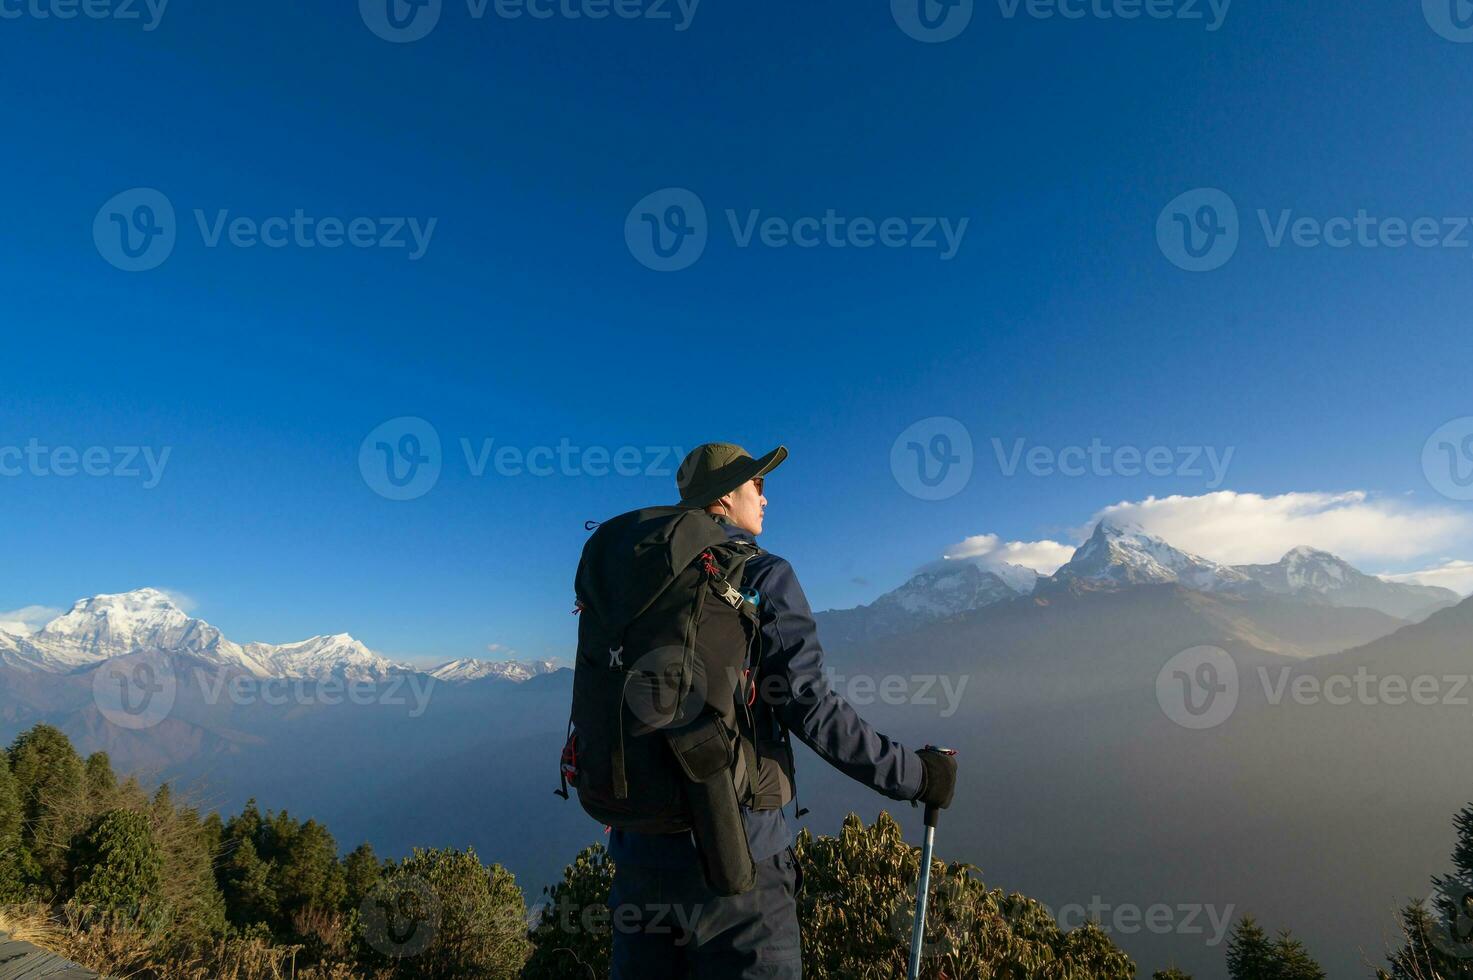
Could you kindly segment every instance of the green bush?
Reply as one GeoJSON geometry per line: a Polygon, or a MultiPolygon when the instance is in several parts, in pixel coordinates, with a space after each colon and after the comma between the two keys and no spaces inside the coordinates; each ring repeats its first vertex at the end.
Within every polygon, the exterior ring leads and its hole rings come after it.
{"type": "MultiPolygon", "coordinates": [[[[885,980],[905,974],[910,939],[915,887],[919,872],[919,851],[904,841],[899,824],[883,812],[871,828],[851,813],[838,837],[815,837],[805,830],[799,837],[795,849],[804,878],[798,911],[802,933],[804,975],[812,980],[885,980]]],[[[928,978],[992,977],[1037,980],[1134,980],[1134,963],[1094,924],[1065,933],[1042,905],[1017,895],[987,890],[969,865],[934,864],[927,952],[921,975],[928,978]]],[[[563,881],[548,892],[549,901],[532,933],[534,948],[525,976],[530,980],[608,974],[611,932],[583,927],[588,918],[599,922],[610,890],[614,868],[601,847],[587,848],[565,871],[563,881]]]]}
{"type": "Polygon", "coordinates": [[[607,977],[610,971],[611,935],[608,929],[590,928],[589,921],[602,922],[603,918],[584,917],[585,910],[597,914],[606,907],[612,884],[614,867],[602,845],[595,844],[580,852],[573,863],[565,868],[563,881],[544,890],[545,899],[531,934],[532,953],[523,973],[524,980],[562,980],[569,977],[607,977]]]}
{"type": "Polygon", "coordinates": [[[530,950],[525,902],[513,876],[500,865],[484,866],[473,850],[430,850],[416,850],[411,857],[385,868],[382,878],[365,902],[360,921],[361,939],[369,965],[391,965],[393,977],[433,980],[474,977],[489,980],[511,980],[518,976],[530,950]]]}

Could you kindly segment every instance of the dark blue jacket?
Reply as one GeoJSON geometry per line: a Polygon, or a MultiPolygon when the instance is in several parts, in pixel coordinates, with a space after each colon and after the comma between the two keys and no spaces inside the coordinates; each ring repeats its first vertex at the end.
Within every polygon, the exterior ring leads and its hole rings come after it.
{"type": "MultiPolygon", "coordinates": [[[[785,729],[846,775],[892,799],[908,802],[920,793],[923,769],[917,754],[867,725],[854,708],[830,688],[812,610],[790,563],[765,551],[749,561],[742,582],[743,591],[758,590],[763,655],[757,680],[760,693],[754,720],[760,733],[766,725],[771,735],[785,729]]],[[[650,866],[678,867],[697,860],[690,834],[648,835],[617,831],[611,832],[610,855],[614,862],[650,866]]],[[[746,812],[747,831],[753,859],[761,862],[790,846],[792,837],[782,810],[746,812]]],[[[728,522],[725,527],[731,538],[752,542],[753,535],[728,522]]]]}

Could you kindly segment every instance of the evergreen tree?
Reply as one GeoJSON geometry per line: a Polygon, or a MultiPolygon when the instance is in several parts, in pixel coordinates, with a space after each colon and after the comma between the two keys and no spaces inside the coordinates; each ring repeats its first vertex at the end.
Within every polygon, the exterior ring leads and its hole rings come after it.
{"type": "Polygon", "coordinates": [[[1264,931],[1251,916],[1245,915],[1234,929],[1227,948],[1227,964],[1231,980],[1277,980],[1274,970],[1275,961],[1273,945],[1264,931]]]}
{"type": "Polygon", "coordinates": [[[1283,930],[1275,943],[1273,951],[1275,980],[1326,980],[1325,974],[1318,964],[1308,953],[1301,941],[1293,937],[1289,930],[1283,930]]]}
{"type": "Polygon", "coordinates": [[[70,904],[88,920],[102,919],[112,923],[143,924],[148,916],[161,911],[158,896],[163,880],[163,858],[146,816],[132,811],[116,810],[103,815],[72,849],[74,888],[70,904]]]}
{"type": "Polygon", "coordinates": [[[1442,928],[1434,913],[1423,902],[1414,902],[1407,905],[1400,913],[1402,927],[1406,937],[1406,946],[1388,957],[1391,971],[1378,971],[1378,980],[1473,980],[1473,960],[1453,955],[1456,949],[1448,947],[1446,934],[1438,931],[1442,928]]]}
{"type": "Polygon", "coordinates": [[[1192,976],[1175,967],[1171,967],[1164,970],[1154,972],[1152,975],[1152,980],[1193,980],[1192,976]]]}
{"type": "Polygon", "coordinates": [[[22,814],[20,797],[9,767],[7,753],[0,751],[0,904],[18,902],[23,896],[27,865],[22,843],[22,814]]]}
{"type": "Polygon", "coordinates": [[[97,752],[86,758],[83,779],[89,806],[94,812],[103,812],[112,808],[117,800],[117,783],[108,755],[104,752],[97,752]]]}
{"type": "Polygon", "coordinates": [[[611,890],[614,867],[602,845],[594,844],[578,854],[573,863],[565,868],[563,881],[543,891],[546,898],[532,932],[533,950],[523,974],[523,980],[553,980],[576,975],[580,967],[585,967],[596,976],[607,976],[610,972],[611,938],[605,931],[586,928],[583,919],[587,909],[597,910],[605,905],[611,890]]]}
{"type": "Polygon", "coordinates": [[[377,857],[372,846],[364,842],[344,859],[344,876],[346,892],[344,906],[347,911],[357,911],[373,891],[381,879],[383,872],[383,864],[377,857]]]}
{"type": "Polygon", "coordinates": [[[18,737],[9,749],[9,760],[20,801],[23,820],[23,844],[35,861],[37,875],[46,891],[59,895],[68,887],[67,851],[74,836],[85,828],[92,815],[86,804],[82,761],[67,738],[60,730],[48,725],[38,725],[18,737]]]}
{"type": "Polygon", "coordinates": [[[224,848],[226,852],[218,874],[220,888],[225,900],[227,918],[234,925],[243,928],[259,924],[270,925],[276,922],[279,914],[279,905],[271,879],[271,867],[259,857],[254,842],[248,838],[229,841],[224,848]]]}

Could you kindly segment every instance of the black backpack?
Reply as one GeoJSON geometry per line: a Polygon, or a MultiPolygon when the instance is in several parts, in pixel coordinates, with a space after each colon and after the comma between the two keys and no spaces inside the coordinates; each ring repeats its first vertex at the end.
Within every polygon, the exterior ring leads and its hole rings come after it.
{"type": "Polygon", "coordinates": [[[727,837],[742,830],[737,802],[751,809],[778,809],[792,798],[791,746],[756,733],[752,716],[761,653],[756,594],[741,590],[744,567],[760,550],[750,542],[731,539],[718,522],[702,510],[658,506],[625,514],[600,524],[584,547],[575,582],[580,617],[571,722],[562,761],[563,797],[572,784],[584,809],[601,823],[621,830],[661,834],[693,831],[704,850],[703,834],[727,837]]]}

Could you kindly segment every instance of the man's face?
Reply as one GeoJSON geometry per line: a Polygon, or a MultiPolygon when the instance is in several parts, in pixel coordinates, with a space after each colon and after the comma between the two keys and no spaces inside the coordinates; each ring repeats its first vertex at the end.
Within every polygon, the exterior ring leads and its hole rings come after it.
{"type": "Polygon", "coordinates": [[[725,508],[726,516],[739,526],[755,536],[762,532],[765,508],[768,502],[763,493],[764,478],[759,477],[744,484],[731,493],[723,496],[719,501],[725,508]]]}

